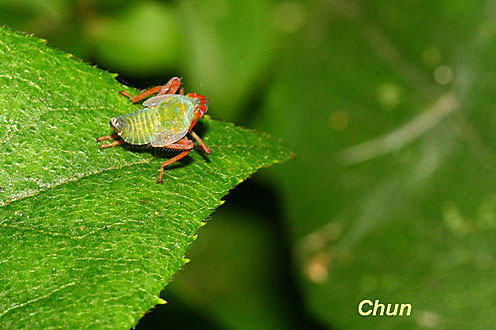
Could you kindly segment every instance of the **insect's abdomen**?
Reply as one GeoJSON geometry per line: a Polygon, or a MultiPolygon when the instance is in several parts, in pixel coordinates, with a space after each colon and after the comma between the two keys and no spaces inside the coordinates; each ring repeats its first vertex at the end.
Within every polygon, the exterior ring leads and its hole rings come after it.
{"type": "Polygon", "coordinates": [[[155,133],[159,122],[157,112],[155,109],[145,108],[117,118],[121,123],[122,130],[118,133],[125,142],[136,145],[143,145],[151,142],[155,133]]]}

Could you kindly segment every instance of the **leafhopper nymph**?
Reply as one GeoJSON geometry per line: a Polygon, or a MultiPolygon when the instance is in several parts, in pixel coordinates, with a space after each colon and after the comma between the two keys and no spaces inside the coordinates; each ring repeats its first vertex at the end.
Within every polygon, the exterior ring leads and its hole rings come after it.
{"type": "Polygon", "coordinates": [[[101,141],[109,139],[116,140],[109,144],[101,145],[100,148],[109,148],[125,143],[136,145],[148,145],[155,148],[162,148],[168,151],[181,151],[178,155],[162,163],[158,178],[157,183],[163,183],[163,175],[165,167],[187,156],[195,146],[194,141],[187,138],[188,133],[195,140],[203,151],[210,155],[210,149],[193,130],[199,119],[201,119],[208,110],[208,100],[205,96],[195,93],[184,94],[184,90],[181,86],[182,82],[180,78],[174,77],[165,85],[151,88],[134,97],[122,90],[120,94],[129,98],[134,104],[154,94],[156,95],[143,102],[144,108],[131,113],[110,119],[110,126],[115,134],[101,137],[96,140],[101,141]]]}

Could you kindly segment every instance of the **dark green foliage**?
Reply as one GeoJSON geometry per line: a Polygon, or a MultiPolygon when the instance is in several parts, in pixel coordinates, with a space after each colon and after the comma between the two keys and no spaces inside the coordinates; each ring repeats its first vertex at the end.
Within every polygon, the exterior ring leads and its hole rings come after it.
{"type": "Polygon", "coordinates": [[[416,329],[420,327],[486,329],[491,327],[493,317],[490,311],[494,305],[496,233],[495,136],[495,39],[494,6],[480,1],[398,1],[348,1],[334,0],[326,6],[308,7],[309,25],[283,52],[289,54],[279,66],[280,72],[269,93],[267,105],[258,125],[282,137],[299,153],[295,162],[271,172],[284,191],[286,213],[302,280],[308,299],[308,304],[319,318],[339,329],[416,329]],[[362,299],[379,299],[383,302],[413,304],[413,312],[410,318],[360,317],[356,308],[362,299]],[[298,81],[304,84],[297,97],[290,97],[298,81]]]}

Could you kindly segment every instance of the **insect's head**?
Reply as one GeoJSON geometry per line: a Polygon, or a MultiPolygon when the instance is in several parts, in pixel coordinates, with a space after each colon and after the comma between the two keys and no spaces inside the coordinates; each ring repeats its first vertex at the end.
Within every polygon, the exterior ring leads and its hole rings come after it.
{"type": "Polygon", "coordinates": [[[115,117],[110,119],[110,125],[113,130],[117,133],[119,133],[121,132],[123,127],[123,123],[121,119],[117,117],[115,117]]]}

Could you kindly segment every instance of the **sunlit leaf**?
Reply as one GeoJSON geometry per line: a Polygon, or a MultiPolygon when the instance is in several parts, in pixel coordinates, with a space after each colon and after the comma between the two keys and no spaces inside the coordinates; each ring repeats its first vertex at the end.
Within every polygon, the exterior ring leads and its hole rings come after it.
{"type": "Polygon", "coordinates": [[[0,211],[0,327],[60,328],[107,327],[130,328],[150,308],[161,301],[158,294],[184,263],[183,256],[206,218],[221,202],[221,198],[233,187],[258,169],[288,158],[292,154],[269,136],[210,119],[202,120],[197,130],[214,152],[208,157],[194,151],[188,161],[166,170],[164,185],[154,183],[163,155],[127,148],[98,149],[95,138],[109,133],[108,118],[140,109],[118,94],[124,86],[115,81],[112,75],[45,46],[41,40],[0,29],[0,211]]]}

